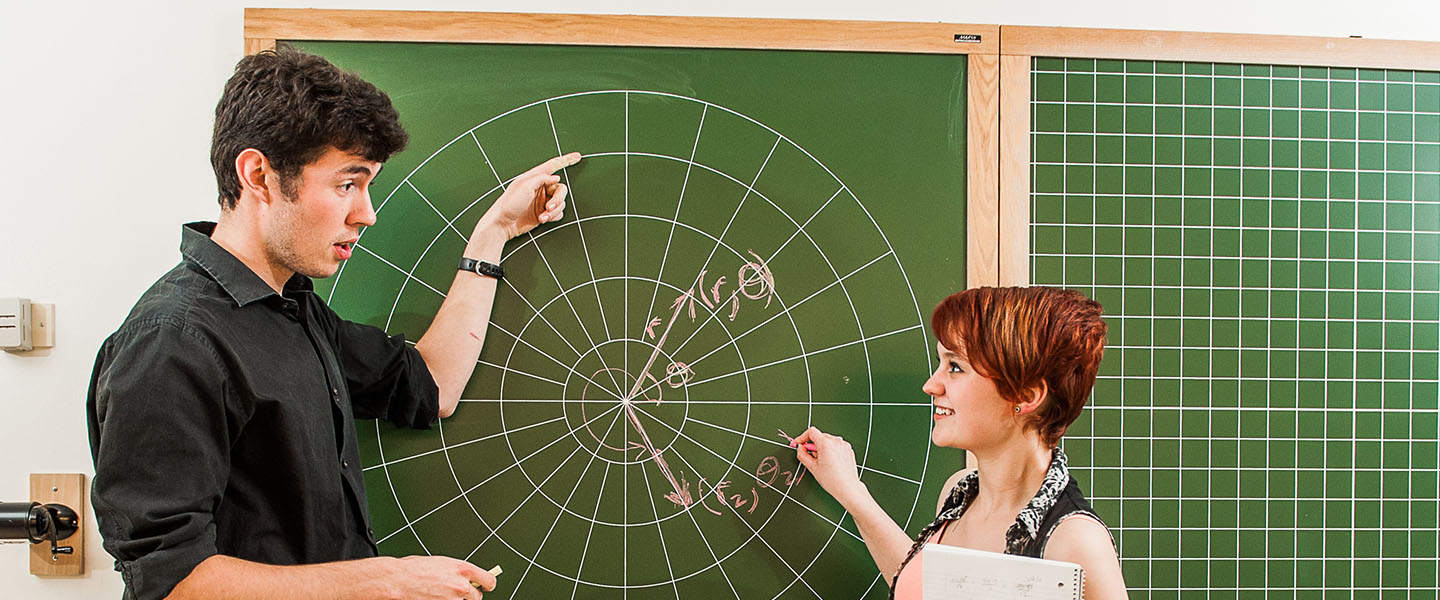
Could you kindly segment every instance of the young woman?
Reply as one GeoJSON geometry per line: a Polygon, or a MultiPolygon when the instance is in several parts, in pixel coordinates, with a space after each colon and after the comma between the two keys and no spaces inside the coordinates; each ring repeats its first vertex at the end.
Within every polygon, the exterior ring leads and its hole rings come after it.
{"type": "Polygon", "coordinates": [[[1043,287],[970,289],[948,297],[935,308],[932,317],[940,365],[922,387],[934,400],[932,440],[936,445],[966,449],[975,461],[952,476],[943,489],[936,519],[912,541],[872,498],[859,477],[852,448],[842,438],[811,428],[796,438],[797,458],[826,490],[851,513],[881,573],[891,585],[893,598],[921,598],[920,550],[927,542],[1077,563],[1084,567],[1086,600],[1123,599],[1127,594],[1112,537],[1068,472],[1065,455],[1058,447],[1059,439],[1081,411],[1093,385],[1103,351],[1106,329],[1099,304],[1076,292],[1043,287]]]}

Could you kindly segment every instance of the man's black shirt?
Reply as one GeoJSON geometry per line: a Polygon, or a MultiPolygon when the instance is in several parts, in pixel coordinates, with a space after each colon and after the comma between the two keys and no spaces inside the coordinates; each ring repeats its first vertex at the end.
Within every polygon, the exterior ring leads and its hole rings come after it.
{"type": "Polygon", "coordinates": [[[278,295],[260,277],[208,237],[215,225],[197,222],[183,228],[181,248],[183,260],[143,295],[123,324],[101,347],[94,367],[87,404],[90,443],[96,470],[91,492],[104,544],[126,581],[126,598],[162,598],[208,556],[219,554],[270,564],[302,564],[375,556],[376,548],[369,520],[353,418],[383,418],[401,426],[427,428],[438,415],[438,390],[421,356],[400,337],[341,319],[315,294],[309,278],[296,275],[278,295]]]}

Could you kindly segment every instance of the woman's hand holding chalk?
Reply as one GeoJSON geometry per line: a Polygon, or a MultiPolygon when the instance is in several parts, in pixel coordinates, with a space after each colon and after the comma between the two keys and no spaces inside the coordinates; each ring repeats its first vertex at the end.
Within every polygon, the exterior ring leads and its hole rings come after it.
{"type": "MultiPolygon", "coordinates": [[[[797,443],[794,438],[791,437],[782,430],[779,430],[779,434],[788,441],[789,447],[793,448],[797,447],[797,443]]],[[[816,448],[814,443],[810,442],[804,442],[801,446],[808,452],[813,455],[815,454],[816,448]]]]}
{"type": "Polygon", "coordinates": [[[839,436],[825,433],[813,426],[791,440],[792,447],[803,448],[809,452],[797,452],[797,458],[803,467],[813,474],[815,480],[843,506],[858,506],[869,494],[860,479],[852,446],[839,436]],[[816,450],[809,450],[812,445],[816,450]]]}

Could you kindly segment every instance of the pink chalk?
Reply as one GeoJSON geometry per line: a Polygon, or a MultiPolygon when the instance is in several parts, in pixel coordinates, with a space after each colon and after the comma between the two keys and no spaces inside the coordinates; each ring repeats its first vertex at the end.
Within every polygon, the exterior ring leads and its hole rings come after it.
{"type": "MultiPolygon", "coordinates": [[[[794,438],[785,433],[783,430],[779,430],[779,434],[788,441],[790,447],[795,448],[797,444],[794,438]]],[[[815,445],[811,442],[805,442],[803,445],[807,451],[813,454],[815,453],[815,445]]]]}

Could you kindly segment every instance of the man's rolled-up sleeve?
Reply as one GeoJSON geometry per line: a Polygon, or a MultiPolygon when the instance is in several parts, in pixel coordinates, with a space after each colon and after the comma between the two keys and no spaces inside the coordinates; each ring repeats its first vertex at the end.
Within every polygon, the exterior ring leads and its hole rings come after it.
{"type": "Polygon", "coordinates": [[[213,515],[226,487],[233,417],[226,407],[227,394],[225,372],[211,344],[181,325],[164,321],[134,322],[108,340],[97,358],[87,405],[92,454],[96,466],[91,495],[105,549],[113,555],[133,597],[142,600],[163,598],[203,560],[217,553],[213,515]]]}
{"type": "Polygon", "coordinates": [[[392,336],[377,328],[336,318],[336,346],[349,391],[355,417],[363,419],[383,419],[402,427],[426,429],[438,418],[439,391],[434,379],[419,352],[400,335],[392,336]]]}

